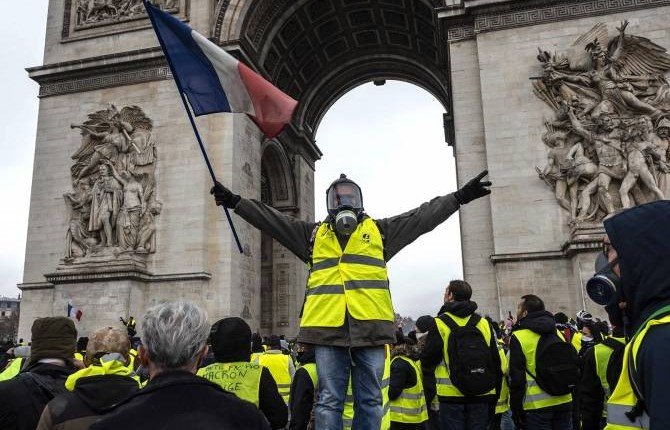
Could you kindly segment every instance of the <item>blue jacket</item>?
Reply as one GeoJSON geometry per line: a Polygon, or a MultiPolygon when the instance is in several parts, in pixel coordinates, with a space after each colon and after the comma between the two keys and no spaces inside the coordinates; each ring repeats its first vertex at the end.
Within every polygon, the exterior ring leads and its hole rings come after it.
{"type": "MultiPolygon", "coordinates": [[[[628,210],[605,221],[604,225],[613,246],[618,252],[622,285],[622,298],[627,304],[626,313],[630,321],[631,334],[638,329],[650,315],[670,302],[670,201],[663,200],[643,205],[628,210]]],[[[637,372],[634,376],[640,387],[649,416],[652,429],[670,429],[670,408],[667,407],[668,389],[670,385],[670,368],[667,364],[667,357],[670,357],[670,324],[650,330],[643,341],[637,356],[637,372]]]]}

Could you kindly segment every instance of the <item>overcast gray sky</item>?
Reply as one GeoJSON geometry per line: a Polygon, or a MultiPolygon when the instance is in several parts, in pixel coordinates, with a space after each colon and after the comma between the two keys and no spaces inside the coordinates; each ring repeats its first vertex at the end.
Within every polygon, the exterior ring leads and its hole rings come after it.
{"type": "MultiPolygon", "coordinates": [[[[454,161],[451,148],[445,144],[442,123],[443,108],[437,100],[424,90],[406,83],[392,81],[381,87],[367,84],[350,91],[328,111],[317,133],[317,142],[325,156],[317,163],[316,180],[316,213],[318,218],[325,216],[325,191],[332,180],[345,173],[362,187],[366,211],[374,218],[389,217],[411,209],[436,196],[453,191],[456,187],[454,161]]],[[[0,99],[0,142],[2,149],[0,160],[0,198],[5,208],[0,212],[0,294],[14,296],[19,292],[16,287],[22,278],[38,106],[37,85],[28,78],[23,68],[42,64],[47,0],[31,0],[13,3],[12,12],[0,15],[0,40],[4,40],[0,54],[3,95],[0,99]]],[[[394,304],[398,313],[415,317],[438,311],[445,284],[451,279],[462,277],[462,270],[458,216],[454,215],[446,222],[399,253],[388,265],[394,304]]]]}

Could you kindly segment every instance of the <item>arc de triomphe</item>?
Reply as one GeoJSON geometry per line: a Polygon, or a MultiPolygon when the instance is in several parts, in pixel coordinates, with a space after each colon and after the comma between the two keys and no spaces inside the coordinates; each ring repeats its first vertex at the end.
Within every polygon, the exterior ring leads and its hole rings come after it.
{"type": "MultiPolygon", "coordinates": [[[[345,92],[367,81],[394,79],[414,83],[434,95],[444,105],[445,142],[453,147],[459,183],[487,167],[494,184],[492,198],[460,209],[464,276],[474,287],[482,313],[502,316],[513,310],[519,295],[532,292],[544,297],[553,309],[570,313],[589,305],[581,286],[590,275],[602,232],[601,220],[610,210],[659,198],[654,185],[666,196],[667,139],[661,130],[670,104],[663,47],[670,46],[669,0],[158,0],[154,2],[251,66],[300,102],[292,124],[275,140],[265,140],[250,119],[240,114],[216,114],[198,120],[221,180],[245,196],[262,199],[284,213],[303,219],[314,219],[314,167],[321,154],[314,137],[325,111],[345,92]],[[649,171],[655,183],[634,183],[628,192],[622,192],[626,167],[638,151],[643,157],[637,168],[649,171]],[[611,158],[601,137],[610,132],[611,158]],[[614,130],[606,130],[604,120],[615,121],[614,130]],[[625,35],[616,30],[628,19],[625,35]]],[[[170,298],[186,298],[203,304],[212,318],[238,314],[265,333],[296,334],[307,268],[283,248],[236,217],[245,254],[238,254],[222,213],[214,204],[208,191],[211,186],[167,66],[139,0],[112,0],[104,4],[79,0],[50,0],[43,65],[27,70],[40,87],[40,104],[24,276],[19,337],[28,338],[31,322],[38,316],[64,315],[68,303],[85,311],[79,326],[81,335],[129,315],[140,316],[149,305],[170,298]]]]}

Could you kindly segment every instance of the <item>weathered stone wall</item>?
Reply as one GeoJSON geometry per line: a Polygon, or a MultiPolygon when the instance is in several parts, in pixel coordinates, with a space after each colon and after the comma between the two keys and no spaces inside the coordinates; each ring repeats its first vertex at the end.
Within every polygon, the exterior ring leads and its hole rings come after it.
{"type": "Polygon", "coordinates": [[[670,7],[653,7],[614,14],[595,16],[536,25],[529,25],[471,34],[458,28],[450,29],[450,34],[463,38],[450,44],[456,140],[456,149],[459,180],[481,170],[484,159],[494,183],[489,210],[476,203],[464,209],[461,217],[465,275],[477,291],[476,296],[487,312],[495,313],[496,304],[492,294],[491,274],[494,273],[500,294],[501,312],[514,311],[519,295],[526,293],[537,293],[545,299],[551,310],[572,313],[584,306],[594,312],[600,311],[597,306],[583,297],[582,286],[593,272],[595,249],[578,251],[576,255],[563,253],[562,247],[570,240],[569,214],[556,203],[553,191],[538,178],[535,167],[546,165],[547,150],[541,140],[544,118],[553,115],[548,107],[533,94],[530,77],[540,75],[542,70],[536,58],[538,47],[550,52],[564,52],[579,37],[599,22],[606,22],[613,36],[620,21],[629,20],[628,33],[649,38],[659,45],[670,49],[670,28],[666,22],[670,7]],[[481,212],[481,216],[467,216],[469,211],[481,212]],[[492,242],[486,240],[490,233],[492,242]]]}

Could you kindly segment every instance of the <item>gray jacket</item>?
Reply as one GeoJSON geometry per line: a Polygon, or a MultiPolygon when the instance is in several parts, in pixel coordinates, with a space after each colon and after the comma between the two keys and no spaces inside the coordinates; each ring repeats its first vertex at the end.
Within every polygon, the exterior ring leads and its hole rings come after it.
{"type": "MultiPolygon", "coordinates": [[[[431,231],[459,209],[459,205],[453,193],[445,196],[437,197],[408,212],[389,218],[374,220],[382,234],[384,246],[384,257],[387,262],[401,250],[423,234],[431,231]]],[[[304,221],[288,216],[261,202],[242,198],[236,207],[235,212],[252,225],[270,235],[306,263],[311,262],[312,234],[318,223],[304,221]]],[[[298,338],[301,343],[347,347],[378,346],[395,342],[395,326],[393,322],[373,320],[369,321],[356,320],[348,314],[344,325],[336,328],[301,328],[298,338]]],[[[341,243],[346,244],[346,238],[339,237],[341,243]]]]}

